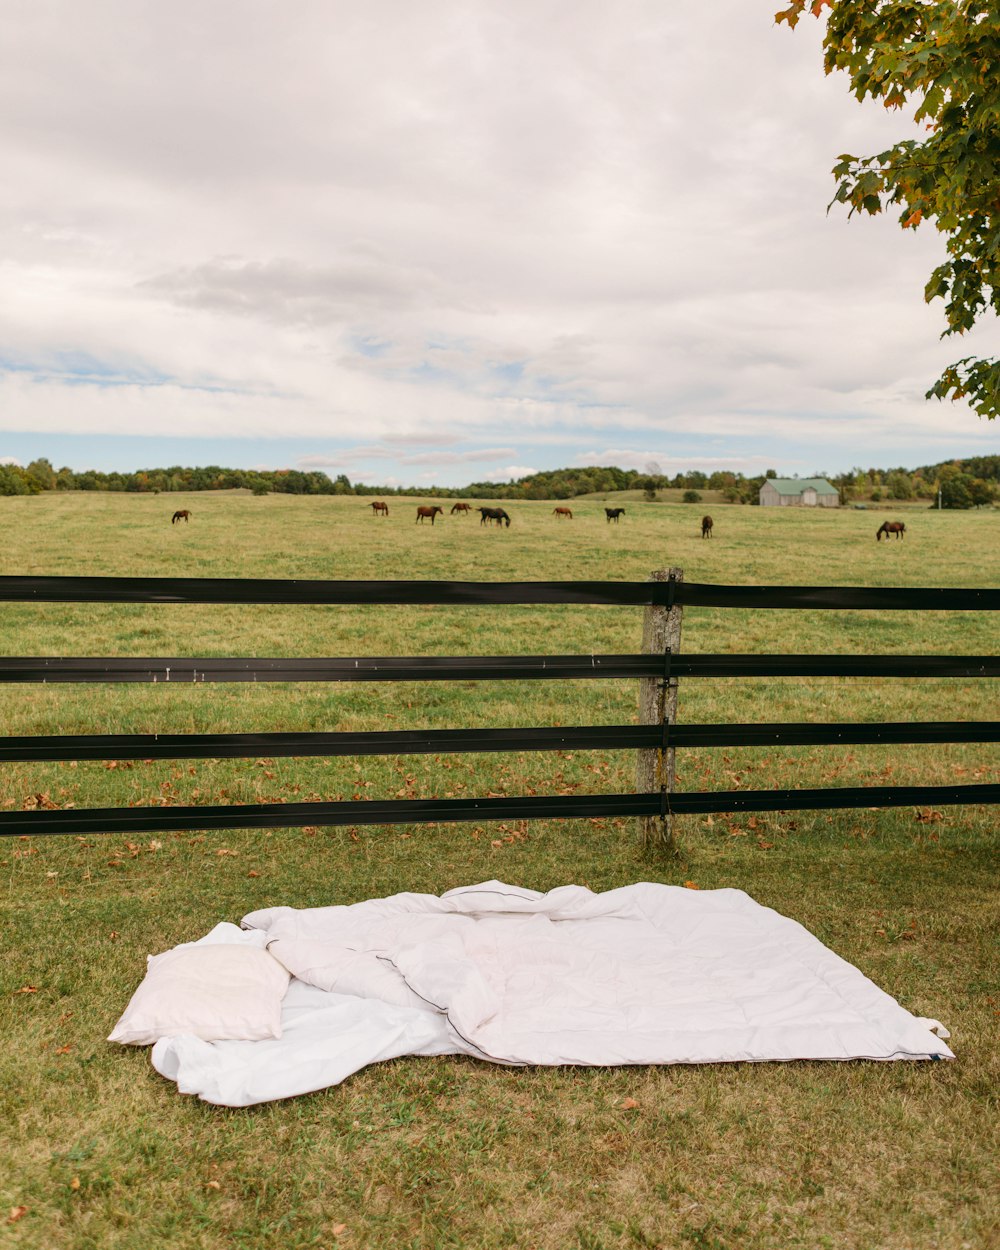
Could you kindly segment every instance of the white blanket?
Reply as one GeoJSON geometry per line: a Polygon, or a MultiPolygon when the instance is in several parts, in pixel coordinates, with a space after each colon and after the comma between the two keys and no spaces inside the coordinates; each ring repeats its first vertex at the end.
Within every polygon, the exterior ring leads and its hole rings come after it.
{"type": "Polygon", "coordinates": [[[696,1063],[807,1059],[813,1060],[954,1058],[938,1021],[915,1017],[798,924],[733,889],[699,891],[645,882],[600,894],[572,885],[545,894],[495,881],[433,895],[406,894],[350,905],[303,910],[281,907],[250,913],[241,926],[221,925],[202,941],[262,941],[293,977],[282,1011],[283,1036],[273,1041],[208,1043],[184,1036],[160,1040],[153,1049],[153,1065],[185,1092],[222,1105],[243,1106],[304,1093],[338,1083],[369,1063],[402,1055],[466,1054],[504,1064],[581,1065],[696,1063]]]}

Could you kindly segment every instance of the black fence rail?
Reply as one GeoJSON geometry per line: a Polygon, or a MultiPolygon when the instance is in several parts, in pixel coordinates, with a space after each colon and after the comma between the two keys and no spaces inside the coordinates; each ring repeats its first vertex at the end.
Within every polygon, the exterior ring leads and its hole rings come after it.
{"type": "MultiPolygon", "coordinates": [[[[675,689],[679,678],[783,677],[990,678],[1000,677],[1000,656],[914,656],[685,654],[665,652],[604,655],[304,658],[216,657],[0,657],[0,683],[152,683],[639,679],[675,689]]],[[[1000,590],[982,589],[714,586],[658,576],[649,582],[468,582],[133,578],[0,577],[0,601],[280,605],[417,604],[449,606],[577,604],[637,607],[674,617],[686,606],[756,609],[1000,611],[1000,590]]],[[[97,760],[399,755],[441,753],[625,749],[654,754],[660,762],[677,748],[1000,741],[1000,722],[676,724],[662,702],[656,723],[542,728],[165,735],[110,734],[0,737],[0,762],[97,760]]],[[[635,817],[664,821],[676,814],[1000,803],[999,784],[679,792],[666,780],[657,789],[627,794],[390,800],[154,808],[137,807],[0,812],[0,836],[152,832],[180,830],[566,818],[635,817]]]]}

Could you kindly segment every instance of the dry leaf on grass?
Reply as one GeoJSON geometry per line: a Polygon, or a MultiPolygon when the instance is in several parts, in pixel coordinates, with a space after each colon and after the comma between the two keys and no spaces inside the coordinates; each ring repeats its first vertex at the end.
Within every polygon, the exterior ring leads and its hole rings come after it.
{"type": "Polygon", "coordinates": [[[28,1213],[29,1209],[26,1205],[20,1205],[9,1208],[8,1223],[17,1223],[22,1217],[28,1213]]]}
{"type": "Polygon", "coordinates": [[[621,1105],[623,1109],[630,1110],[637,1108],[640,1105],[638,1101],[631,1097],[627,1097],[622,1101],[621,1105]]]}
{"type": "Polygon", "coordinates": [[[701,889],[694,881],[689,880],[683,883],[684,888],[695,890],[701,889]]]}

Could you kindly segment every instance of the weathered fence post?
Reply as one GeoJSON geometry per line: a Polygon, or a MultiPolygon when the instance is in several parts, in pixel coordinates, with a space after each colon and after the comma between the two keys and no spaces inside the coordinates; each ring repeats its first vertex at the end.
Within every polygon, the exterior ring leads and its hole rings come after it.
{"type": "MultiPolygon", "coordinates": [[[[664,656],[664,668],[662,677],[641,679],[639,694],[639,723],[663,725],[666,747],[639,751],[637,763],[637,793],[659,792],[664,795],[664,807],[659,816],[642,817],[642,841],[645,846],[673,850],[673,821],[668,799],[675,786],[675,750],[669,746],[668,726],[676,721],[677,709],[677,679],[670,673],[670,657],[680,652],[682,609],[680,605],[671,603],[667,606],[653,604],[644,609],[642,652],[664,656]]],[[[652,580],[676,583],[683,581],[683,569],[673,567],[665,570],[656,570],[651,575],[652,580]]]]}

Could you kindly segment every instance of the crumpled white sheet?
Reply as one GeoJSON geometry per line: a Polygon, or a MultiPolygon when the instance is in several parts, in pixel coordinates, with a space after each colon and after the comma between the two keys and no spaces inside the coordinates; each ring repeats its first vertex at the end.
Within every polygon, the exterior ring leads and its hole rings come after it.
{"type": "Polygon", "coordinates": [[[465,1054],[505,1064],[584,1065],[695,1063],[808,1059],[818,1060],[954,1058],[939,1022],[915,1017],[801,926],[732,888],[705,892],[644,882],[599,894],[571,884],[545,894],[493,881],[433,896],[407,893],[350,905],[301,910],[281,906],[250,913],[238,928],[223,923],[202,940],[263,944],[293,975],[282,1013],[283,1037],[271,1041],[207,1043],[187,1036],[163,1039],[152,1048],[153,1066],[185,1092],[220,1105],[245,1106],[333,1086],[369,1063],[405,1055],[465,1054]]]}

